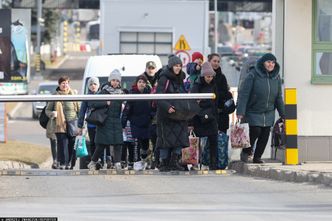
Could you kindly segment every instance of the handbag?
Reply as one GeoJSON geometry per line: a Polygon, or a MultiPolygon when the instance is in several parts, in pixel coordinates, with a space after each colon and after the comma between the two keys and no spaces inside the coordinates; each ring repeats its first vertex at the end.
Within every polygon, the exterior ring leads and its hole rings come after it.
{"type": "Polygon", "coordinates": [[[77,119],[69,121],[66,121],[66,127],[67,135],[71,137],[73,137],[77,135],[77,119]]]}
{"type": "Polygon", "coordinates": [[[196,136],[193,131],[191,131],[189,136],[189,140],[190,146],[182,149],[182,161],[181,159],[182,164],[186,165],[187,164],[197,165],[199,162],[199,138],[197,137],[196,136]]]}
{"type": "Polygon", "coordinates": [[[98,126],[103,126],[108,115],[107,114],[108,108],[101,108],[97,109],[91,109],[87,116],[85,120],[89,123],[98,126]]]}
{"type": "Polygon", "coordinates": [[[86,143],[86,139],[85,136],[77,136],[75,140],[75,147],[74,145],[76,152],[76,157],[81,158],[87,156],[88,156],[88,152],[86,143]]]}
{"type": "Polygon", "coordinates": [[[230,134],[231,140],[231,144],[232,148],[246,148],[250,147],[249,125],[248,123],[244,123],[240,124],[240,122],[236,122],[235,124],[231,125],[231,136],[230,134]]]}
{"type": "Polygon", "coordinates": [[[193,119],[192,118],[199,113],[200,109],[199,105],[196,100],[174,100],[172,103],[173,107],[174,105],[175,112],[173,113],[168,113],[167,117],[174,120],[178,120],[180,121],[193,119]]]}

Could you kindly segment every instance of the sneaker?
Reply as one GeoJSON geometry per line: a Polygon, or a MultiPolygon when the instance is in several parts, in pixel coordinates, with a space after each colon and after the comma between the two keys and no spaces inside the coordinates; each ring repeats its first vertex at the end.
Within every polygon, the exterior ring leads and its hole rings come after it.
{"type": "Polygon", "coordinates": [[[65,169],[65,165],[60,165],[58,168],[58,169],[63,170],[65,169]]]}
{"type": "Polygon", "coordinates": [[[121,164],[122,163],[118,162],[114,164],[114,169],[117,170],[121,170],[122,168],[121,164]]]}
{"type": "Polygon", "coordinates": [[[148,164],[144,161],[137,161],[139,162],[135,162],[134,165],[134,170],[138,171],[145,170],[147,165],[148,164]]]}
{"type": "Polygon", "coordinates": [[[98,169],[96,167],[97,165],[97,163],[93,161],[90,161],[90,162],[87,167],[88,167],[88,169],[93,171],[98,169]]]}

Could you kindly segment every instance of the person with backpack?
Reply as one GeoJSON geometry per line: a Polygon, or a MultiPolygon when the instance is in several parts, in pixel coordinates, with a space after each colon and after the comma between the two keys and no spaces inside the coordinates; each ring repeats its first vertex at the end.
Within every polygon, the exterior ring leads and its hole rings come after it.
{"type": "MultiPolygon", "coordinates": [[[[55,101],[53,102],[48,102],[46,109],[46,115],[51,117],[55,119],[55,133],[57,141],[57,160],[59,164],[59,169],[71,169],[75,166],[76,160],[76,156],[74,148],[75,141],[77,130],[76,126],[77,124],[77,118],[79,110],[79,106],[78,102],[74,101],[55,101]]],[[[63,76],[58,79],[58,87],[56,90],[55,95],[63,95],[63,96],[76,94],[70,87],[69,82],[70,80],[68,76],[63,76]]]]}
{"type": "Polygon", "coordinates": [[[188,63],[186,67],[187,67],[187,73],[189,76],[189,81],[190,85],[189,88],[186,88],[187,91],[191,91],[190,90],[193,86],[196,81],[197,81],[200,76],[201,70],[201,66],[203,62],[204,58],[202,54],[199,52],[194,52],[192,55],[192,62],[188,63]]]}
{"type": "MultiPolygon", "coordinates": [[[[192,120],[193,125],[195,134],[199,137],[207,137],[209,148],[209,170],[217,170],[217,154],[218,138],[217,109],[217,105],[216,100],[204,99],[199,101],[199,105],[201,109],[198,115],[195,116],[192,120]]],[[[191,93],[216,93],[215,72],[209,62],[205,62],[202,66],[202,69],[200,77],[194,84],[192,90],[191,88],[191,93]]]]}
{"type": "MultiPolygon", "coordinates": [[[[152,123],[150,129],[151,141],[154,158],[151,164],[151,169],[155,169],[155,167],[158,167],[159,163],[159,150],[157,146],[156,147],[157,135],[156,114],[155,116],[156,110],[156,106],[154,100],[151,104],[153,109],[153,113],[152,123]]],[[[160,72],[160,70],[157,71],[157,67],[155,62],[153,61],[148,61],[146,64],[146,68],[144,73],[143,74],[147,79],[147,87],[150,91],[150,93],[156,93],[156,89],[159,76],[160,72]]]]}
{"type": "Polygon", "coordinates": [[[229,105],[227,105],[227,101],[228,101],[232,102],[233,99],[232,94],[229,90],[229,88],[226,77],[225,76],[222,72],[220,65],[220,61],[221,59],[220,55],[216,53],[213,53],[208,55],[208,61],[211,65],[213,69],[216,74],[215,79],[217,91],[216,96],[217,94],[218,116],[218,130],[226,134],[227,130],[229,127],[229,114],[233,113],[235,110],[235,106],[234,101],[229,105]]]}
{"type": "Polygon", "coordinates": [[[237,113],[237,117],[241,122],[244,118],[249,124],[250,148],[243,149],[240,157],[243,162],[248,162],[248,157],[253,151],[253,146],[257,139],[256,148],[254,152],[253,163],[257,163],[260,164],[265,162],[261,158],[263,154],[269,138],[270,130],[274,123],[275,117],[275,110],[277,109],[280,117],[284,119],[285,115],[285,110],[282,93],[281,79],[279,73],[280,67],[275,56],[270,53],[266,53],[258,60],[255,66],[244,79],[242,84],[240,93],[238,94],[237,113]]]}

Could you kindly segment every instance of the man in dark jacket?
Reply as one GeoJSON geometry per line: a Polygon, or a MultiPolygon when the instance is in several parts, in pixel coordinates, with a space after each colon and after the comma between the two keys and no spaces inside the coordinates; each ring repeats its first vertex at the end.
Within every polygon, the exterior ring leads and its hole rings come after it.
{"type": "Polygon", "coordinates": [[[238,96],[237,113],[238,119],[243,119],[244,117],[249,124],[250,130],[250,140],[251,148],[246,148],[241,151],[241,160],[247,163],[248,156],[253,150],[253,145],[257,139],[257,142],[253,162],[256,163],[264,163],[261,159],[268,141],[271,127],[273,126],[275,118],[275,109],[277,109],[280,117],[284,118],[285,114],[284,105],[282,94],[281,80],[279,74],[280,67],[276,60],[276,58],[272,53],[267,53],[258,60],[255,68],[251,70],[247,77],[244,80],[241,92],[238,96]]]}

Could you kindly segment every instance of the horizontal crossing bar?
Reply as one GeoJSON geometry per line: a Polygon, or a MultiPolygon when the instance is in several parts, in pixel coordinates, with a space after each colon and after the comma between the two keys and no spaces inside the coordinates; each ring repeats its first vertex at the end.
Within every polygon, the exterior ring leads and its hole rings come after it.
{"type": "Polygon", "coordinates": [[[187,94],[132,94],[100,95],[41,95],[18,95],[0,96],[0,102],[22,102],[45,101],[82,101],[86,100],[87,101],[91,100],[95,101],[106,100],[178,100],[201,99],[215,99],[216,97],[214,93],[191,93],[187,94]]]}

